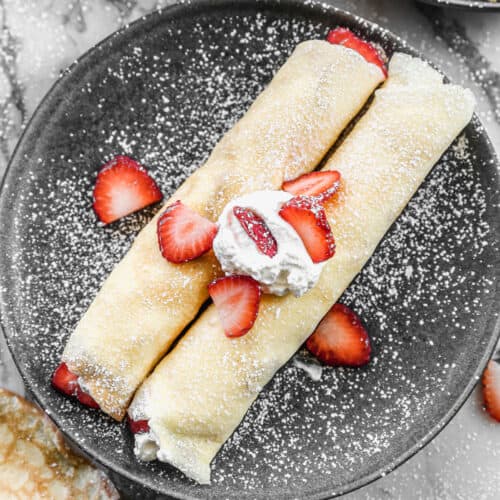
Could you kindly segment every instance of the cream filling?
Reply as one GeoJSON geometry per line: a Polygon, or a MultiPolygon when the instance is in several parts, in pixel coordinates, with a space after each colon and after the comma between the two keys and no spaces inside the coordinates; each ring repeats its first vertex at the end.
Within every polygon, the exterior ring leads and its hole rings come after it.
{"type": "Polygon", "coordinates": [[[235,199],[226,205],[218,221],[219,229],[213,243],[213,249],[223,269],[226,274],[242,274],[250,276],[261,284],[264,292],[279,295],[283,295],[290,292],[299,297],[315,286],[320,276],[324,263],[313,263],[302,241],[292,226],[279,216],[280,207],[294,196],[284,191],[267,191],[254,192],[235,199]],[[277,243],[277,254],[271,258],[259,250],[256,244],[247,233],[232,211],[235,206],[249,208],[263,219],[277,243]]]}

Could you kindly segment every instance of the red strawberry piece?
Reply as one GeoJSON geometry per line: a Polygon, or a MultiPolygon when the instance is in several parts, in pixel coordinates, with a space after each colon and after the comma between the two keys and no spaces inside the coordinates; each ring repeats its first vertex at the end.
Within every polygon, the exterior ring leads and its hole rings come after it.
{"type": "Polygon", "coordinates": [[[282,189],[294,195],[317,196],[321,195],[322,201],[332,196],[338,188],[340,180],[340,173],[337,171],[318,171],[305,174],[293,180],[284,182],[282,186],[282,189]]]}
{"type": "Polygon", "coordinates": [[[325,211],[320,202],[311,197],[305,196],[299,196],[291,199],[282,206],[279,212],[280,216],[293,227],[303,242],[305,247],[313,262],[318,263],[326,260],[332,257],[335,252],[335,243],[333,234],[327,220],[325,211]]]}
{"type": "Polygon", "coordinates": [[[148,420],[133,420],[129,417],[127,417],[129,427],[132,433],[136,434],[141,433],[149,432],[150,428],[149,425],[148,420]]]}
{"type": "Polygon", "coordinates": [[[99,405],[95,402],[93,398],[81,389],[78,383],[78,376],[70,371],[66,364],[67,363],[61,363],[55,371],[52,377],[52,385],[58,390],[66,395],[75,397],[83,404],[92,408],[99,408],[99,405]]]}
{"type": "Polygon", "coordinates": [[[278,249],[276,240],[262,218],[250,209],[241,207],[235,206],[233,212],[245,231],[256,244],[259,250],[264,254],[272,258],[276,255],[278,249]]]}
{"type": "Polygon", "coordinates": [[[500,422],[500,363],[494,360],[490,360],[485,371],[484,371],[482,379],[483,391],[483,395],[486,409],[492,418],[499,422],[500,422]]]}
{"type": "Polygon", "coordinates": [[[330,310],[321,321],[306,342],[307,349],[320,360],[327,365],[357,367],[364,365],[370,361],[371,347],[368,335],[358,316],[350,308],[337,302],[330,310]]]}
{"type": "Polygon", "coordinates": [[[261,290],[259,284],[249,276],[234,275],[217,279],[208,285],[208,291],[214,303],[224,330],[227,337],[239,337],[247,333],[252,327],[257,317],[260,301],[261,290]]]}
{"type": "Polygon", "coordinates": [[[347,28],[339,27],[329,32],[327,36],[327,41],[331,43],[345,46],[356,51],[368,62],[377,65],[383,72],[385,77],[387,77],[387,70],[384,62],[378,50],[371,44],[355,35],[352,31],[347,28]]]}
{"type": "Polygon", "coordinates": [[[67,367],[66,363],[61,363],[56,369],[53,374],[51,382],[52,386],[61,392],[69,396],[75,396],[77,392],[78,388],[78,376],[71,372],[67,367]]]}
{"type": "Polygon", "coordinates": [[[76,395],[77,398],[80,403],[91,408],[98,409],[100,408],[98,404],[89,394],[85,392],[78,386],[78,387],[76,395]]]}
{"type": "Polygon", "coordinates": [[[198,214],[185,205],[180,201],[176,201],[165,210],[158,220],[157,225],[157,231],[159,246],[161,252],[164,258],[173,263],[180,263],[192,260],[200,256],[210,250],[217,231],[217,227],[214,223],[198,214]]]}
{"type": "Polygon", "coordinates": [[[126,156],[119,155],[105,164],[99,171],[93,193],[93,207],[98,217],[103,223],[108,224],[158,201],[163,197],[157,185],[144,168],[134,160],[126,156]]]}

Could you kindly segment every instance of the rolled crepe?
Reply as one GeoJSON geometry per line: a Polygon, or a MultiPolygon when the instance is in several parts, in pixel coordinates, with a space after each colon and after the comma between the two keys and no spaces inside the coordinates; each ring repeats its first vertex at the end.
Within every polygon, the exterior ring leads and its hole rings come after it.
{"type": "Polygon", "coordinates": [[[243,338],[231,339],[224,335],[215,306],[211,305],[192,326],[174,349],[162,361],[137,392],[128,412],[133,420],[149,420],[150,433],[136,434],[136,452],[145,459],[157,458],[169,462],[200,483],[208,483],[210,479],[210,462],[222,445],[236,428],[259,393],[283,364],[296,352],[367,261],[386,232],[442,154],[471,118],[475,101],[471,92],[455,85],[443,85],[441,75],[422,61],[403,54],[395,54],[390,64],[388,81],[376,94],[373,103],[326,165],[325,169],[338,170],[342,176],[342,186],[337,198],[326,206],[328,219],[336,239],[336,255],[326,263],[317,285],[302,297],[263,295],[255,325],[243,338]]]}
{"type": "MultiPolygon", "coordinates": [[[[167,204],[179,200],[203,216],[215,221],[229,200],[245,193],[261,189],[278,189],[284,180],[293,178],[314,169],[384,77],[379,67],[365,61],[356,51],[316,40],[301,43],[243,117],[220,141],[205,164],[184,182],[167,204]]],[[[207,285],[220,271],[213,252],[185,264],[171,264],[162,257],[158,246],[156,230],[157,216],[139,234],[130,250],[110,275],[67,343],[62,358],[72,372],[79,376],[79,383],[93,398],[102,410],[118,420],[122,419],[133,393],[180,333],[193,319],[208,298],[207,285]]]]}

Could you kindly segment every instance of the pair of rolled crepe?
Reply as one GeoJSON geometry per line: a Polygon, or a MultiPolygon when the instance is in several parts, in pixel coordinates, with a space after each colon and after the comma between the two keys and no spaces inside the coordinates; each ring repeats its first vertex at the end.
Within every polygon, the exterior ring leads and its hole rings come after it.
{"type": "MultiPolygon", "coordinates": [[[[222,273],[212,252],[186,264],[171,264],[161,257],[156,238],[156,217],[144,228],[123,260],[116,266],[67,343],[62,359],[104,412],[121,421],[137,388],[129,413],[133,420],[148,420],[151,456],[169,462],[200,483],[210,482],[210,461],[238,425],[257,395],[279,368],[295,353],[367,261],[381,239],[441,155],[468,122],[473,114],[474,98],[469,91],[457,86],[443,84],[441,75],[420,60],[398,52],[390,62],[388,79],[346,139],[325,164],[324,170],[337,170],[342,174],[343,186],[335,202],[327,206],[327,215],[337,243],[336,255],[326,263],[317,285],[302,297],[263,295],[256,323],[247,335],[236,340],[225,337],[214,306],[210,305],[186,332],[176,347],[157,364],[208,299],[207,284],[222,273]]],[[[226,204],[237,196],[257,190],[281,188],[282,183],[314,169],[384,78],[382,71],[349,48],[320,41],[301,43],[240,121],[219,142],[207,162],[181,186],[168,203],[178,200],[215,222],[226,204]]]]}

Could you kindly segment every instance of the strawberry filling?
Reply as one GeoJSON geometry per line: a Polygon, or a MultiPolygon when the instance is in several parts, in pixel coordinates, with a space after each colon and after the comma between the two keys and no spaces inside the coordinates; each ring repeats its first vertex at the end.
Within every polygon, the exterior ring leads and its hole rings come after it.
{"type": "Polygon", "coordinates": [[[83,404],[91,408],[99,409],[99,405],[95,401],[89,394],[82,390],[78,382],[78,376],[70,371],[66,364],[63,361],[56,369],[53,374],[51,382],[53,387],[67,396],[75,397],[83,404]]]}
{"type": "Polygon", "coordinates": [[[387,68],[378,50],[371,44],[355,35],[352,31],[347,28],[339,27],[329,32],[327,36],[327,41],[333,44],[341,45],[356,51],[368,62],[374,64],[380,68],[387,78],[387,68]]]}
{"type": "Polygon", "coordinates": [[[84,405],[90,407],[90,408],[99,409],[99,405],[97,403],[89,394],[85,392],[78,385],[76,396],[79,402],[84,405]]]}
{"type": "Polygon", "coordinates": [[[149,432],[150,428],[149,425],[148,420],[133,420],[129,417],[127,417],[129,427],[132,433],[135,434],[144,433],[149,432]]]}
{"type": "Polygon", "coordinates": [[[233,213],[249,236],[255,243],[260,252],[272,258],[278,253],[278,246],[276,240],[263,219],[250,209],[236,206],[233,209],[233,213]]]}

